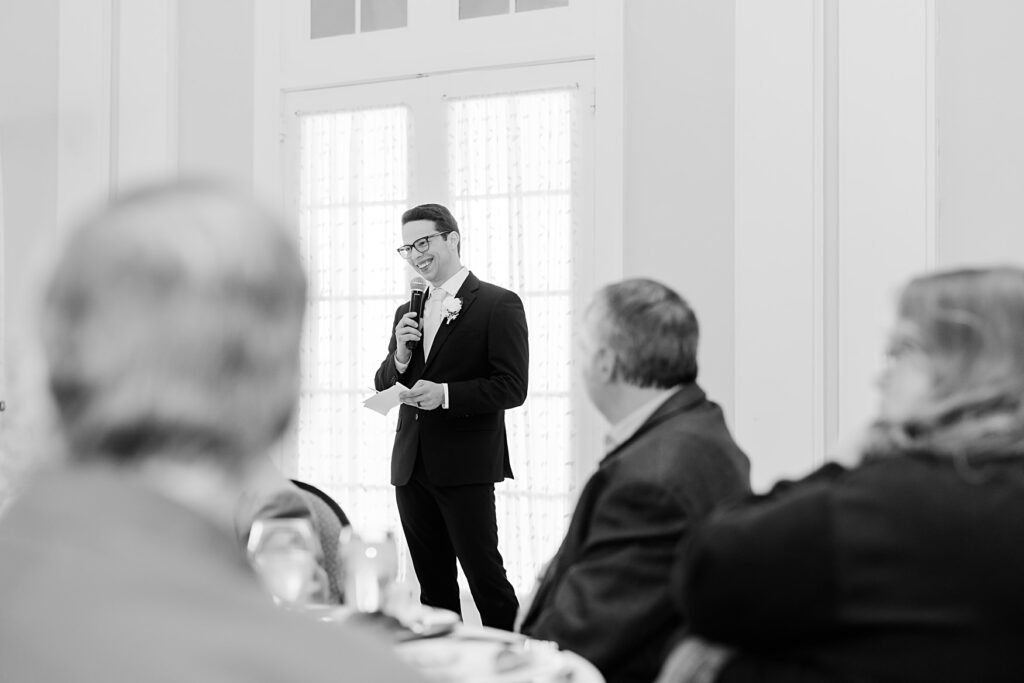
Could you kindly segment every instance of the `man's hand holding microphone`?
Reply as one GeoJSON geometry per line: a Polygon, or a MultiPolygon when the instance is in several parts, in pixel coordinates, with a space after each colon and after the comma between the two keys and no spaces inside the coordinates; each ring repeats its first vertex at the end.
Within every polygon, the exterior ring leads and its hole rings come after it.
{"type": "Polygon", "coordinates": [[[411,361],[413,350],[420,341],[422,337],[422,333],[419,328],[417,319],[419,315],[416,311],[410,311],[403,315],[399,321],[395,329],[395,334],[397,342],[397,347],[395,353],[395,358],[398,362],[406,365],[411,361]]]}
{"type": "MultiPolygon", "coordinates": [[[[395,328],[396,345],[395,360],[404,366],[411,362],[413,352],[422,340],[423,333],[420,323],[424,306],[427,287],[427,283],[423,278],[415,277],[410,282],[411,295],[409,311],[401,317],[395,328]]],[[[442,405],[444,400],[444,390],[441,384],[421,379],[416,382],[412,388],[399,394],[400,400],[405,404],[428,410],[432,410],[442,405]]]]}
{"type": "Polygon", "coordinates": [[[410,290],[411,290],[409,311],[401,317],[395,329],[395,334],[397,345],[394,359],[405,366],[411,361],[413,351],[422,339],[422,331],[419,324],[419,320],[422,316],[427,286],[427,282],[422,277],[414,277],[410,282],[410,290]]]}

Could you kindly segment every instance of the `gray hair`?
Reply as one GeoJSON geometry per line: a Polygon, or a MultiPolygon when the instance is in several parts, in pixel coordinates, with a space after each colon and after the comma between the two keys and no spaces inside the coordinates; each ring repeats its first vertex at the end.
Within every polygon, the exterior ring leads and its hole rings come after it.
{"type": "Polygon", "coordinates": [[[128,461],[159,454],[177,457],[215,457],[231,468],[270,445],[286,429],[295,408],[299,383],[299,347],[307,286],[298,251],[281,225],[250,202],[208,183],[188,182],[142,189],[113,203],[73,232],[61,254],[45,294],[41,319],[50,388],[73,457],[128,461]]]}
{"type": "Polygon", "coordinates": [[[880,455],[909,450],[924,451],[939,455],[965,457],[976,455],[1019,455],[1024,453],[1024,270],[1014,267],[954,270],[926,275],[912,280],[901,293],[898,316],[914,325],[932,377],[932,391],[910,416],[897,422],[881,419],[873,426],[868,443],[867,456],[880,455]]]}
{"type": "Polygon", "coordinates": [[[635,386],[667,388],[695,381],[698,373],[697,352],[699,329],[695,314],[686,301],[670,288],[656,281],[647,279],[629,279],[602,288],[596,295],[594,305],[602,307],[603,319],[602,324],[604,340],[615,354],[617,377],[635,386]]]}

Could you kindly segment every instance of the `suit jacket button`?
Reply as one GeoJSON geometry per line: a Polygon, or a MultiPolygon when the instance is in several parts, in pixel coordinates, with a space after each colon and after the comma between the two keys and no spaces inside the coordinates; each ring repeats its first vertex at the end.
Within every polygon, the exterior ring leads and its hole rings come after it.
{"type": "Polygon", "coordinates": [[[414,420],[418,420],[418,413],[417,413],[415,414],[414,415],[414,420]]]}

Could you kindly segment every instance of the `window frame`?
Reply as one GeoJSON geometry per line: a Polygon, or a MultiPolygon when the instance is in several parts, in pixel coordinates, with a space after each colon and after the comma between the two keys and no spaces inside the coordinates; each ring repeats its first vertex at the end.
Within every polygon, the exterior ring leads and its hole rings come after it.
{"type": "Polygon", "coordinates": [[[310,39],[310,3],[277,1],[275,24],[281,40],[281,83],[291,89],[301,89],[336,84],[395,79],[414,74],[448,72],[499,65],[545,63],[593,55],[602,0],[571,0],[569,6],[462,20],[458,18],[458,0],[408,0],[407,27],[310,39]]]}

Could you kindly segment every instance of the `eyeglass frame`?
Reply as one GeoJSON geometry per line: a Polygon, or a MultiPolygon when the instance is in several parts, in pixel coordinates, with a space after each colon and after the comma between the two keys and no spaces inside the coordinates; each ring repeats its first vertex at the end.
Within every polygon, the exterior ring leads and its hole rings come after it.
{"type": "Polygon", "coordinates": [[[447,230],[420,237],[411,244],[402,245],[395,250],[401,258],[408,258],[414,248],[419,253],[425,253],[430,248],[430,244],[429,240],[435,237],[442,236],[455,232],[454,230],[447,230]],[[417,244],[423,242],[422,250],[417,244]]]}

